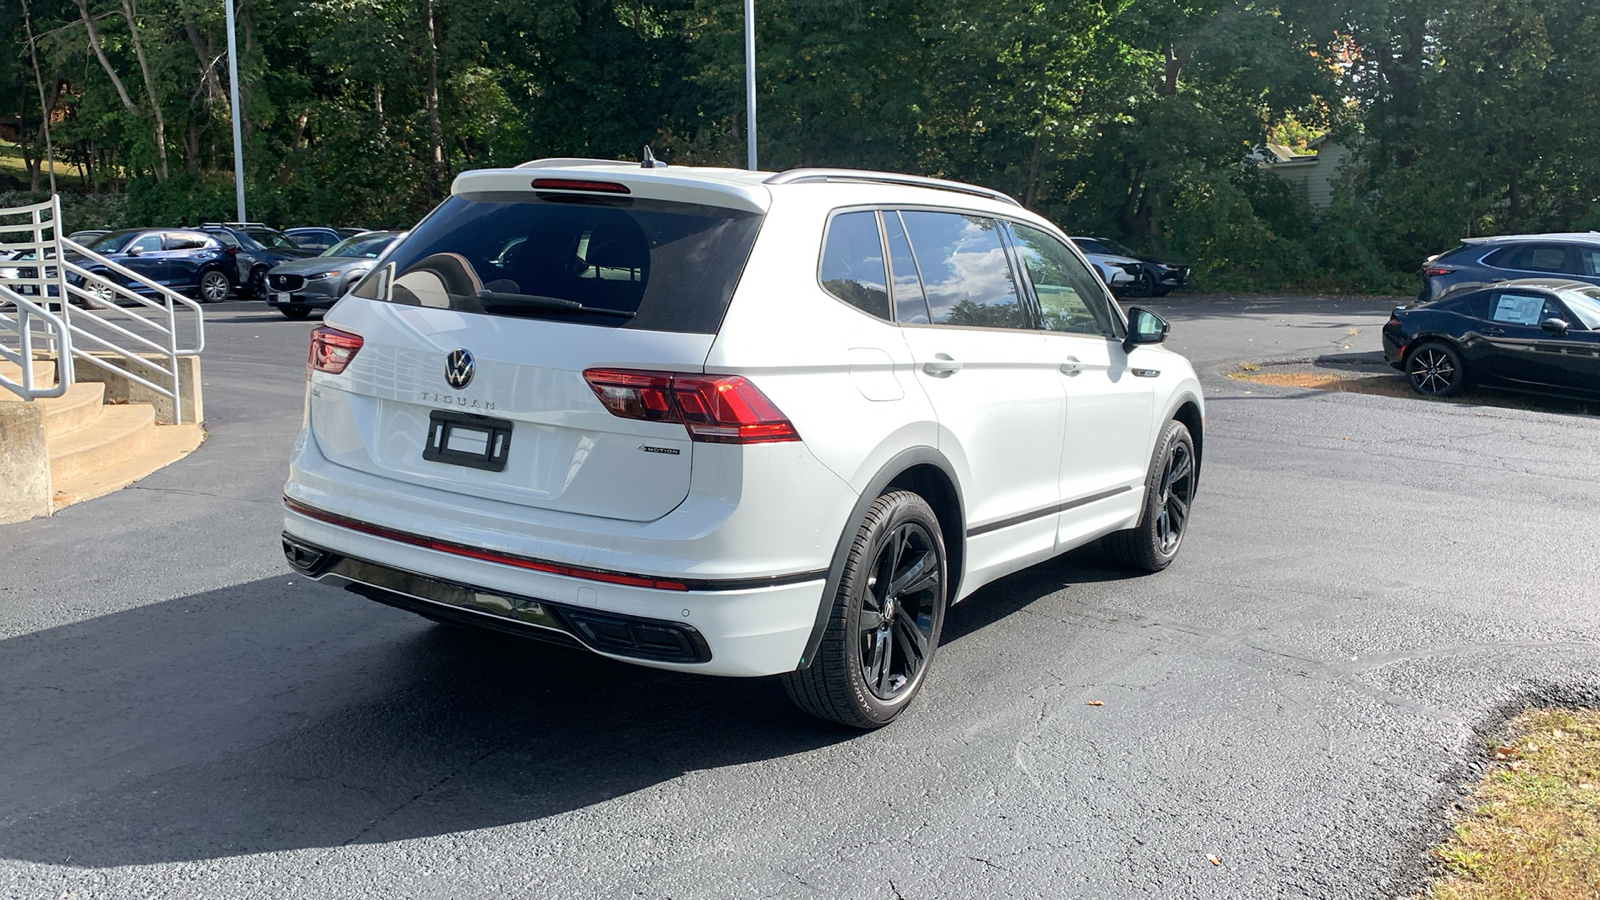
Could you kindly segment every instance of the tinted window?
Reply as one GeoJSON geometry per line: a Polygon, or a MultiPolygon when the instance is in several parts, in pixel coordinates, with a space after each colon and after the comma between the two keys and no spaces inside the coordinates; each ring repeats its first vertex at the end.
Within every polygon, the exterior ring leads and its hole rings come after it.
{"type": "Polygon", "coordinates": [[[878,229],[876,212],[862,211],[841,214],[834,217],[828,227],[821,262],[819,276],[826,290],[841,300],[874,316],[887,320],[890,316],[886,269],[882,243],[878,229]]]}
{"type": "Polygon", "coordinates": [[[165,246],[167,250],[188,250],[203,249],[210,246],[211,242],[207,236],[202,234],[189,232],[168,233],[165,237],[165,246]]]}
{"type": "Polygon", "coordinates": [[[216,231],[210,233],[220,244],[231,249],[240,249],[241,243],[230,233],[223,231],[216,231]]]}
{"type": "Polygon", "coordinates": [[[292,236],[291,240],[301,249],[309,249],[321,251],[333,246],[334,242],[329,236],[321,233],[300,233],[292,236]]]}
{"type": "Polygon", "coordinates": [[[917,324],[930,324],[928,309],[916,263],[899,213],[885,210],[882,214],[891,261],[893,296],[897,319],[900,323],[917,324]]]}
{"type": "Polygon", "coordinates": [[[902,216],[922,281],[933,324],[1026,329],[1034,326],[1020,302],[995,220],[989,218],[941,212],[905,211],[902,216]]]}
{"type": "Polygon", "coordinates": [[[1499,267],[1526,271],[1563,272],[1566,266],[1566,248],[1560,245],[1540,244],[1529,244],[1506,248],[1491,255],[1486,261],[1491,265],[1499,267]]]}
{"type": "Polygon", "coordinates": [[[1110,336],[1114,333],[1099,280],[1058,240],[1046,233],[1017,223],[1014,227],[1019,252],[1040,305],[1045,327],[1051,331],[1110,336]]]}
{"type": "Polygon", "coordinates": [[[355,290],[357,296],[489,315],[550,318],[584,324],[675,332],[714,333],[719,326],[761,224],[761,215],[716,207],[633,198],[583,202],[518,192],[451,196],[396,248],[390,263],[371,272],[355,290]]]}
{"type": "Polygon", "coordinates": [[[1492,295],[1490,307],[1490,320],[1501,323],[1531,326],[1538,326],[1545,318],[1561,318],[1564,314],[1562,310],[1542,295],[1507,292],[1498,292],[1492,295]]]}
{"type": "Polygon", "coordinates": [[[270,229],[253,229],[246,232],[247,235],[258,243],[266,247],[283,250],[292,250],[297,249],[296,245],[282,234],[270,229]]]}
{"type": "Polygon", "coordinates": [[[1571,248],[1574,256],[1574,264],[1571,269],[1571,273],[1588,277],[1600,276],[1600,248],[1581,246],[1571,248]]]}
{"type": "Polygon", "coordinates": [[[1110,254],[1114,252],[1097,240],[1081,238],[1075,238],[1074,243],[1085,253],[1110,254]]]}

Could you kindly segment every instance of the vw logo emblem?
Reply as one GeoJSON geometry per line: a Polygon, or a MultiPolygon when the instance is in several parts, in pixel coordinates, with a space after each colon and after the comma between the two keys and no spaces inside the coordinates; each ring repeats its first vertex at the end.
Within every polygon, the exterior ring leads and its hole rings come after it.
{"type": "Polygon", "coordinates": [[[453,388],[460,389],[467,387],[473,379],[475,372],[475,364],[473,356],[467,349],[456,349],[448,354],[445,367],[445,376],[447,381],[453,388]]]}

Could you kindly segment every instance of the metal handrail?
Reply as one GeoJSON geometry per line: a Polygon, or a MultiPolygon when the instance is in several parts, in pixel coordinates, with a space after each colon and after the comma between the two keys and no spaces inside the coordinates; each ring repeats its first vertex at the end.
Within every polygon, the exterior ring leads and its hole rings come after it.
{"type": "MultiPolygon", "coordinates": [[[[12,284],[36,286],[44,305],[25,300],[17,307],[36,317],[41,310],[51,316],[45,321],[56,329],[56,355],[62,376],[55,393],[39,396],[59,396],[71,383],[73,357],[115,373],[173,400],[175,421],[182,422],[181,376],[177,358],[201,354],[205,345],[203,310],[196,302],[61,235],[59,196],[45,202],[0,211],[0,215],[26,215],[28,223],[0,226],[0,234],[29,233],[32,239],[5,245],[34,251],[35,260],[14,260],[17,265],[35,269],[35,277],[7,279],[12,284]],[[179,342],[177,314],[180,306],[194,313],[194,340],[179,342]],[[156,313],[152,316],[121,307],[119,300],[156,313]],[[140,289],[136,290],[105,277],[109,271],[140,289]],[[85,301],[84,308],[74,308],[74,297],[85,301]],[[59,306],[59,317],[49,311],[49,305],[59,306]],[[93,346],[102,353],[93,356],[87,348],[93,346]],[[89,263],[105,272],[89,271],[89,263]],[[142,353],[164,360],[160,364],[142,353]]],[[[33,353],[30,321],[22,342],[27,357],[33,353]]],[[[28,318],[19,314],[16,328],[21,329],[28,318]]],[[[23,365],[25,378],[31,382],[31,366],[23,365]]],[[[7,288],[8,300],[22,295],[7,288]]]]}
{"type": "Polygon", "coordinates": [[[62,396],[74,381],[70,331],[65,322],[46,307],[39,305],[0,284],[0,304],[8,303],[16,307],[17,313],[14,318],[0,311],[0,326],[17,334],[19,339],[19,349],[14,352],[0,343],[0,357],[18,365],[21,371],[21,383],[15,382],[0,374],[0,385],[28,400],[62,396]],[[54,351],[57,370],[55,387],[40,389],[34,383],[33,318],[42,319],[47,326],[46,333],[54,351]]]}

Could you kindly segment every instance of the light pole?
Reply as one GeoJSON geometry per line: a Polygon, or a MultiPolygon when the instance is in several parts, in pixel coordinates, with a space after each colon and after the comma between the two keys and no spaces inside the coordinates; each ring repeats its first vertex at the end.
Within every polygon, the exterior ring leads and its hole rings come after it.
{"type": "Polygon", "coordinates": [[[755,49],[754,0],[744,0],[745,49],[746,65],[747,137],[747,168],[753,171],[758,169],[757,156],[755,49]]]}
{"type": "Polygon", "coordinates": [[[234,0],[225,0],[230,86],[230,110],[232,122],[232,129],[236,191],[237,221],[242,222],[247,221],[246,214],[240,107],[238,84],[238,68],[236,48],[234,11],[234,0]]]}

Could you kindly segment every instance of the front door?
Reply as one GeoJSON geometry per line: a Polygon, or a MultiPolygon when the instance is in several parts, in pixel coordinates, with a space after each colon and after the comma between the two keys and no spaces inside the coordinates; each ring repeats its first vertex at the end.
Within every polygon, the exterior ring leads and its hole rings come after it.
{"type": "Polygon", "coordinates": [[[1061,504],[1057,536],[1062,546],[1075,546],[1088,537],[1122,523],[1139,512],[1151,451],[1154,389],[1161,362],[1137,346],[1131,356],[1149,356],[1143,367],[1123,349],[1110,298],[1087,266],[1057,238],[1029,225],[1012,225],[1018,251],[1042,315],[1049,359],[1055,366],[1066,397],[1066,428],[1057,471],[1061,504]]]}
{"type": "Polygon", "coordinates": [[[1475,360],[1478,370],[1502,385],[1535,389],[1551,386],[1564,390],[1595,391],[1595,359],[1588,347],[1571,337],[1552,334],[1540,326],[1547,319],[1563,319],[1575,324],[1569,313],[1540,292],[1492,291],[1489,301],[1489,321],[1484,325],[1485,346],[1481,359],[1475,360]]]}
{"type": "Polygon", "coordinates": [[[940,449],[958,470],[968,522],[967,583],[975,583],[1053,555],[1065,405],[1062,383],[1044,336],[1037,331],[1015,281],[996,219],[941,211],[884,211],[896,310],[922,386],[940,420],[940,449]]]}

